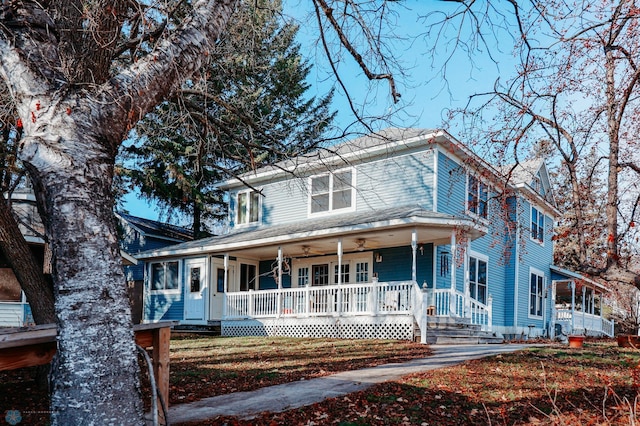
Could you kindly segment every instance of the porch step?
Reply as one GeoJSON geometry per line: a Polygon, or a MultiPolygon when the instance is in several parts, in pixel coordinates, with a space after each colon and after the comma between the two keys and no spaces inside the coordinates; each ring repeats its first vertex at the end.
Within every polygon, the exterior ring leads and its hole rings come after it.
{"type": "Polygon", "coordinates": [[[204,334],[219,336],[221,335],[221,325],[220,321],[211,321],[206,325],[200,325],[180,324],[176,325],[172,328],[172,332],[176,332],[204,334]]]}
{"type": "MultiPolygon", "coordinates": [[[[427,343],[432,344],[496,344],[505,342],[503,337],[491,332],[482,331],[480,325],[470,324],[469,318],[432,317],[428,317],[427,322],[427,343]]],[[[419,329],[415,331],[419,334],[419,329]]]]}

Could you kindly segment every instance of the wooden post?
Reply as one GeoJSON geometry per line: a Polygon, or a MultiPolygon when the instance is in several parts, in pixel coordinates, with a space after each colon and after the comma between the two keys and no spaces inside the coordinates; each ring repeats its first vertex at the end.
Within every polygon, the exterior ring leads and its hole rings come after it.
{"type": "Polygon", "coordinates": [[[153,363],[154,373],[158,390],[166,404],[167,410],[169,406],[169,381],[170,365],[169,361],[170,351],[170,343],[171,329],[168,327],[153,329],[152,341],[153,351],[153,363]]]}

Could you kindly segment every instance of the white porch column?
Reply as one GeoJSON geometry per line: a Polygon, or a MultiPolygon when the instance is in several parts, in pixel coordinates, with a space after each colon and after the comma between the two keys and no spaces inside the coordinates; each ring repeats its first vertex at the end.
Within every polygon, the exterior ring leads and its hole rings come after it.
{"type": "Polygon", "coordinates": [[[586,288],[583,284],[582,289],[582,328],[584,333],[586,333],[586,305],[586,288]]]}
{"type": "MultiPolygon", "coordinates": [[[[228,315],[227,308],[227,303],[228,281],[228,276],[229,258],[229,254],[225,253],[223,260],[224,275],[223,280],[223,319],[228,315]]],[[[213,278],[217,280],[217,276],[213,278]]]]}
{"type": "Polygon", "coordinates": [[[417,282],[417,230],[413,228],[411,237],[412,259],[412,280],[413,282],[417,282]]]}
{"type": "Polygon", "coordinates": [[[455,317],[456,311],[456,299],[455,295],[456,285],[456,271],[457,267],[456,262],[456,253],[457,249],[456,242],[456,232],[454,228],[451,233],[451,254],[452,258],[451,263],[451,279],[450,302],[450,315],[455,317]]]}
{"type": "Polygon", "coordinates": [[[278,288],[277,299],[277,316],[279,317],[282,312],[282,278],[282,249],[279,245],[278,250],[278,257],[277,262],[278,260],[277,273],[277,284],[278,288]]]}
{"type": "Polygon", "coordinates": [[[575,281],[571,281],[572,298],[571,305],[571,333],[573,333],[575,325],[575,281]]]}
{"type": "Polygon", "coordinates": [[[341,237],[338,240],[337,250],[338,262],[337,285],[341,288],[338,288],[337,301],[337,312],[339,316],[342,312],[343,290],[341,287],[342,283],[342,271],[343,249],[343,242],[341,237]]]}

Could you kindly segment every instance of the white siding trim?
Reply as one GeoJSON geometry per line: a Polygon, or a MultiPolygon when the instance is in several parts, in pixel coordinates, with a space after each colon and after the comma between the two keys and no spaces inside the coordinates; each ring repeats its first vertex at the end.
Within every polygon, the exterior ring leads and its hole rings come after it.
{"type": "MultiPolygon", "coordinates": [[[[439,164],[438,160],[439,156],[439,149],[432,149],[433,167],[433,187],[432,191],[433,195],[433,205],[432,209],[435,213],[438,211],[438,195],[439,187],[438,172],[439,164]]],[[[434,276],[435,278],[435,273],[434,276]]]]}
{"type": "Polygon", "coordinates": [[[529,267],[528,281],[527,292],[527,315],[529,319],[540,320],[544,320],[545,314],[545,294],[544,292],[546,288],[547,278],[546,274],[542,271],[534,267],[529,267]],[[534,274],[543,278],[542,283],[542,289],[543,289],[541,305],[542,305],[542,316],[534,315],[530,314],[530,305],[531,291],[530,289],[531,275],[534,274]]]}

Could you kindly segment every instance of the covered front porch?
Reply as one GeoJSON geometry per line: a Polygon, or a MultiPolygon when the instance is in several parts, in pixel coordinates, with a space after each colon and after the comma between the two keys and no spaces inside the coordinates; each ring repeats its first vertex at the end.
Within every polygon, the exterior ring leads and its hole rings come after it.
{"type": "MultiPolygon", "coordinates": [[[[395,338],[425,341],[427,315],[457,318],[469,324],[479,324],[484,331],[491,328],[491,302],[484,304],[473,299],[469,293],[461,291],[462,276],[456,277],[456,267],[451,268],[446,281],[434,271],[442,254],[438,247],[446,247],[447,253],[464,253],[465,247],[458,247],[457,240],[469,241],[486,233],[486,228],[470,220],[417,209],[406,211],[375,212],[379,219],[370,216],[317,230],[298,230],[288,233],[285,227],[267,240],[254,239],[232,250],[225,250],[221,263],[225,269],[217,275],[223,303],[220,320],[223,335],[262,335],[327,336],[361,338],[395,338]],[[254,261],[257,276],[246,275],[244,265],[254,261]]],[[[257,230],[252,235],[258,237],[261,231],[257,230]]]]}
{"type": "Polygon", "coordinates": [[[552,282],[552,287],[555,303],[552,309],[552,333],[556,336],[573,334],[593,336],[614,336],[614,322],[605,318],[604,297],[608,292],[607,288],[594,281],[567,270],[552,266],[552,272],[555,278],[552,282]]]}

